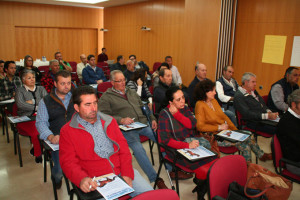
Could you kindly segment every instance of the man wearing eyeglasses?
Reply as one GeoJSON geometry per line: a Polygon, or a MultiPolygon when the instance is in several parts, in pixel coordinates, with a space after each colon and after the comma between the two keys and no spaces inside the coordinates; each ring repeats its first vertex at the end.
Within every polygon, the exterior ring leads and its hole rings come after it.
{"type": "MultiPolygon", "coordinates": [[[[143,114],[141,108],[143,104],[136,92],[126,87],[126,80],[123,74],[120,70],[113,70],[110,75],[110,79],[113,87],[108,89],[101,97],[98,103],[98,107],[100,111],[106,114],[110,115],[116,119],[119,125],[128,125],[134,122],[140,122],[147,125],[147,118],[143,114]]],[[[139,136],[142,135],[146,136],[155,142],[155,139],[151,127],[155,131],[157,128],[157,123],[154,116],[151,115],[152,124],[150,126],[140,129],[122,132],[127,141],[129,146],[132,150],[137,161],[142,169],[148,177],[150,182],[155,182],[157,174],[155,170],[154,170],[150,161],[146,154],[146,152],[141,144],[139,136]]],[[[157,181],[158,188],[163,189],[167,188],[164,182],[160,177],[157,181]]]]}

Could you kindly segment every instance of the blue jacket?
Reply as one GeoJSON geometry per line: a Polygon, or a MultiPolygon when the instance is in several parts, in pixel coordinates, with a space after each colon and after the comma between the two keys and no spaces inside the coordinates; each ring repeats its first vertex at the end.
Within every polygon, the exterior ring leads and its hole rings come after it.
{"type": "Polygon", "coordinates": [[[82,73],[83,79],[86,85],[87,84],[96,84],[97,82],[97,80],[103,80],[103,82],[107,81],[106,77],[105,77],[104,73],[101,68],[97,67],[96,66],[96,70],[95,72],[89,64],[88,66],[83,69],[82,73]]]}

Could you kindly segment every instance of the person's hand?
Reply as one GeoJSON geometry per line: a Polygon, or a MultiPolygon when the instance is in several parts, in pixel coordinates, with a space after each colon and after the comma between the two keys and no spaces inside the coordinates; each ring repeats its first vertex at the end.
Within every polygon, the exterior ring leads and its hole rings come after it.
{"type": "Polygon", "coordinates": [[[225,124],[219,125],[219,130],[227,130],[228,128],[228,124],[227,124],[223,123],[225,124]]]}
{"type": "Polygon", "coordinates": [[[152,122],[152,128],[155,132],[157,129],[157,123],[154,119],[152,122]]]}
{"type": "Polygon", "coordinates": [[[64,65],[63,60],[61,59],[57,60],[60,62],[58,63],[64,65]]]}
{"type": "Polygon", "coordinates": [[[87,193],[91,191],[94,191],[97,187],[97,185],[98,187],[97,182],[93,181],[93,179],[89,177],[86,177],[82,179],[79,186],[80,186],[80,188],[83,192],[87,193]],[[91,189],[90,187],[91,185],[91,189]]]}
{"type": "Polygon", "coordinates": [[[133,187],[132,183],[132,179],[131,178],[126,176],[122,176],[125,182],[131,187],[133,187]]]}
{"type": "Polygon", "coordinates": [[[50,135],[48,138],[49,141],[53,144],[58,144],[59,142],[60,136],[59,135],[53,136],[55,135],[50,135]]]}
{"type": "Polygon", "coordinates": [[[103,80],[97,80],[97,84],[99,84],[103,83],[103,80]]]}
{"type": "Polygon", "coordinates": [[[198,147],[199,145],[199,141],[197,140],[193,140],[193,141],[189,143],[189,148],[193,149],[198,147]]]}
{"type": "Polygon", "coordinates": [[[152,111],[152,103],[148,103],[148,108],[149,106],[150,111],[152,111]]]}
{"type": "Polygon", "coordinates": [[[274,113],[270,112],[268,114],[268,119],[273,120],[277,119],[278,115],[278,112],[274,113]]]}
{"type": "Polygon", "coordinates": [[[177,111],[178,113],[178,110],[172,102],[170,102],[170,106],[169,110],[172,115],[174,115],[177,111]]]}
{"type": "Polygon", "coordinates": [[[33,104],[33,101],[32,100],[28,100],[27,102],[26,100],[26,103],[33,104]]]}
{"type": "Polygon", "coordinates": [[[143,84],[143,82],[140,77],[137,81],[138,86],[142,86],[143,84]]]}
{"type": "Polygon", "coordinates": [[[228,100],[231,101],[235,100],[234,99],[234,97],[232,97],[228,100]]]}
{"type": "Polygon", "coordinates": [[[135,122],[134,121],[132,118],[126,117],[128,118],[122,118],[120,122],[120,123],[124,125],[128,125],[135,122]]]}

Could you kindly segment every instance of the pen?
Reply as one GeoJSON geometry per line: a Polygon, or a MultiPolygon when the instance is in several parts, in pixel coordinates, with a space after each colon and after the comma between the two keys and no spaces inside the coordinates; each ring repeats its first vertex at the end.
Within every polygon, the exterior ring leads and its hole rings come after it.
{"type": "MultiPolygon", "coordinates": [[[[91,190],[92,186],[91,184],[89,187],[89,192],[91,190]]],[[[92,180],[94,183],[95,179],[95,175],[92,180]]]]}
{"type": "Polygon", "coordinates": [[[133,122],[135,119],[136,118],[132,118],[133,122]]]}

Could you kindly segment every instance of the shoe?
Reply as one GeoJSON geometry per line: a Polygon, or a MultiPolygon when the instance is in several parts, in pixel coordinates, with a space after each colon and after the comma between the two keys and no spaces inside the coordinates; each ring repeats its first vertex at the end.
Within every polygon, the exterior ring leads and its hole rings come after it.
{"type": "Polygon", "coordinates": [[[30,152],[30,155],[34,156],[34,148],[33,147],[31,148],[29,154],[30,152]]]}
{"type": "Polygon", "coordinates": [[[262,157],[259,158],[259,160],[264,162],[268,160],[272,160],[272,153],[264,153],[262,157]]]}
{"type": "MultiPolygon", "coordinates": [[[[184,172],[182,171],[177,171],[178,175],[178,180],[184,180],[189,179],[193,177],[193,174],[184,172]]],[[[169,174],[172,180],[175,180],[175,172],[171,171],[173,172],[169,172],[169,174]]]]}
{"type": "Polygon", "coordinates": [[[168,188],[165,184],[163,179],[162,178],[158,178],[156,182],[157,187],[160,189],[168,189],[168,188]]]}
{"type": "Polygon", "coordinates": [[[55,183],[55,185],[56,189],[60,189],[62,185],[62,180],[59,181],[61,182],[55,183]]]}
{"type": "Polygon", "coordinates": [[[35,157],[35,162],[38,163],[42,163],[43,159],[41,155],[37,157],[35,157]]]}

